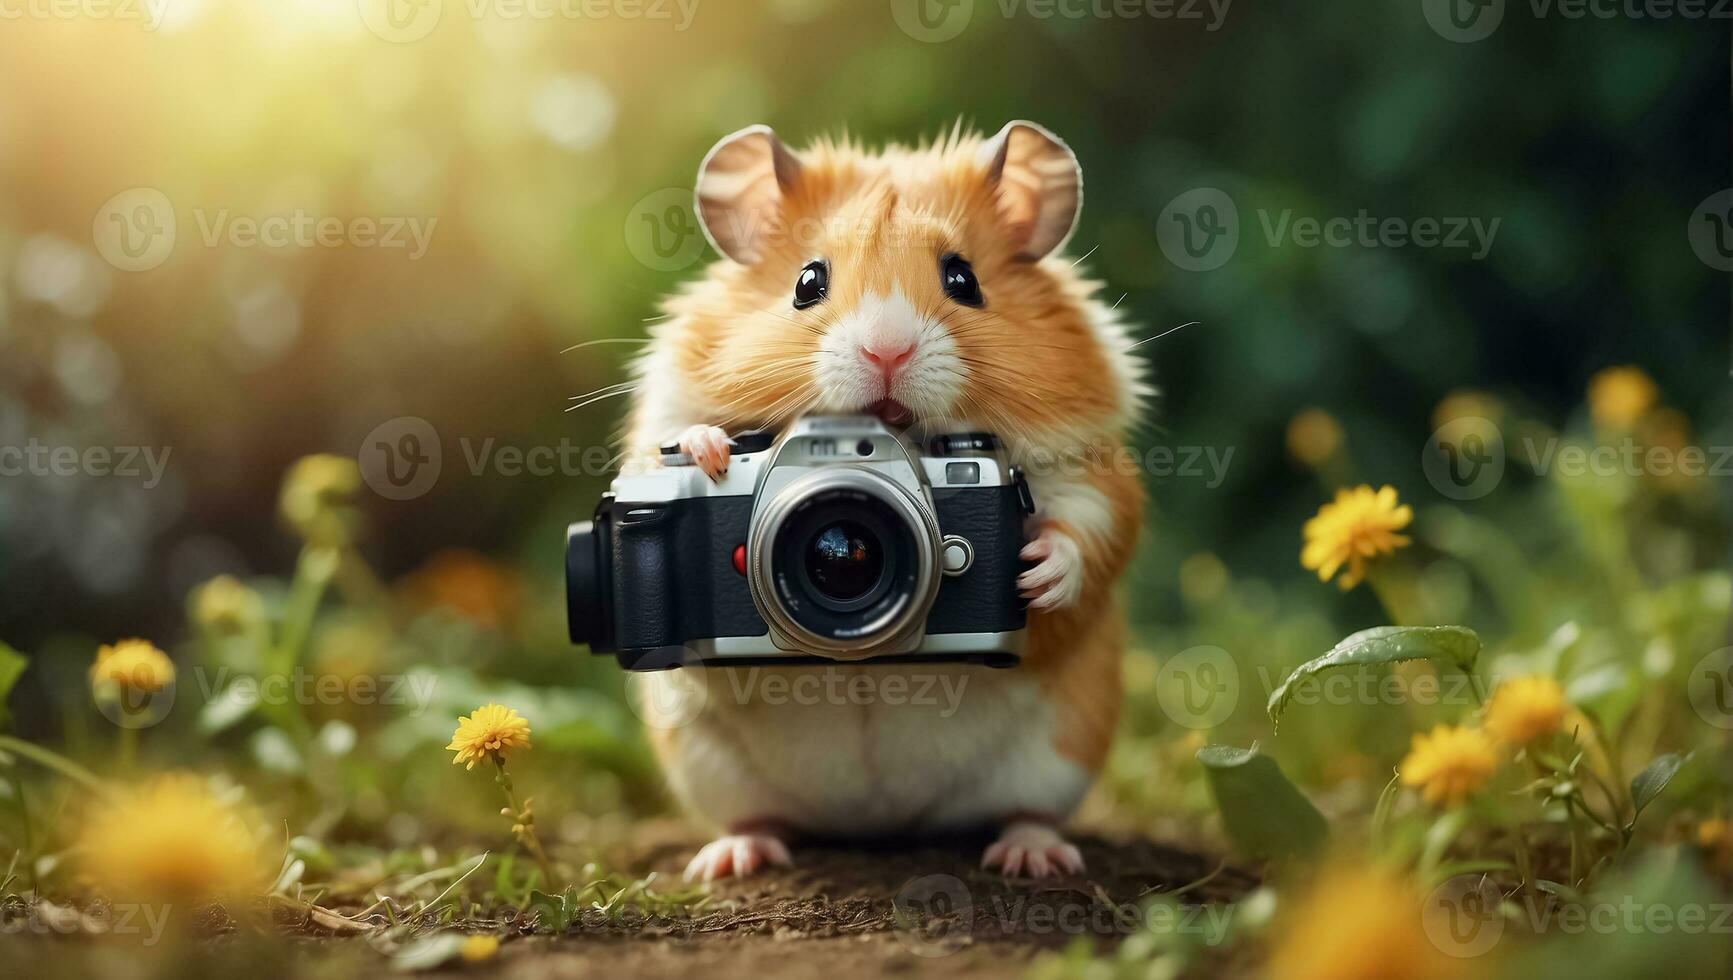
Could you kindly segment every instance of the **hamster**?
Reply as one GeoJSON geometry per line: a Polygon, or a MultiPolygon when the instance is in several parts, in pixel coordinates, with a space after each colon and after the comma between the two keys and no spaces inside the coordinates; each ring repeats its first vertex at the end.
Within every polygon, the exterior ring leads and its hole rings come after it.
{"type": "Polygon", "coordinates": [[[806,413],[869,413],[919,434],[950,430],[993,431],[1026,470],[1037,507],[1022,557],[1034,564],[1016,583],[1029,607],[1026,658],[1014,669],[939,664],[713,668],[647,674],[651,740],[676,798],[721,832],[691,860],[686,876],[708,880],[793,861],[788,844],[801,838],[892,838],[984,829],[998,834],[981,861],[1008,876],[1042,877],[1083,871],[1083,857],[1059,832],[1103,765],[1120,708],[1123,623],[1113,587],[1131,556],[1144,511],[1141,480],[1116,460],[1148,391],[1125,325],[1058,251],[1072,233],[1082,201],[1081,169],[1069,146],[1040,125],[1016,120],[988,139],[956,129],[929,145],[869,151],[850,141],[823,141],[796,153],[762,125],[723,138],[702,161],[695,191],[701,227],[722,258],[670,300],[634,370],[637,383],[624,446],[633,466],[655,466],[658,446],[674,438],[713,477],[730,464],[729,433],[774,426],[806,413]]]}

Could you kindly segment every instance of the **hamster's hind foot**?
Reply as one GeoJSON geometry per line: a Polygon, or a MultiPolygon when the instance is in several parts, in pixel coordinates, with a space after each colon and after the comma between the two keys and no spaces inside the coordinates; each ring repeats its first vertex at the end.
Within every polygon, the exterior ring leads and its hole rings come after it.
{"type": "Polygon", "coordinates": [[[685,868],[684,877],[687,881],[700,880],[707,882],[731,876],[744,877],[753,873],[766,863],[787,867],[793,865],[790,853],[782,841],[768,834],[731,834],[719,838],[704,846],[685,868]]]}
{"type": "Polygon", "coordinates": [[[999,868],[1005,877],[1010,878],[1025,874],[1031,878],[1057,877],[1066,874],[1080,874],[1086,869],[1079,849],[1065,840],[1054,828],[1045,824],[1030,822],[1015,822],[1006,827],[997,841],[986,849],[982,862],[982,868],[999,868]]]}

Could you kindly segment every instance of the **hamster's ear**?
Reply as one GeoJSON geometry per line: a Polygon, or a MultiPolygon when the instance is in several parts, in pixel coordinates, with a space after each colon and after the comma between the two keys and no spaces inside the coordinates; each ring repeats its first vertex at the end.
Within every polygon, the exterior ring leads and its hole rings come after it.
{"type": "Polygon", "coordinates": [[[699,171],[696,189],[697,210],[706,236],[717,251],[742,264],[750,264],[762,257],[764,240],[772,230],[781,226],[783,197],[799,181],[801,166],[793,154],[779,141],[769,126],[757,125],[737,131],[718,142],[704,158],[699,171]]]}
{"type": "Polygon", "coordinates": [[[1023,258],[1039,259],[1064,244],[1075,226],[1082,199],[1082,175],[1076,157],[1064,142],[1041,125],[1019,119],[1008,124],[980,148],[988,179],[996,184],[1000,211],[1023,258]]]}

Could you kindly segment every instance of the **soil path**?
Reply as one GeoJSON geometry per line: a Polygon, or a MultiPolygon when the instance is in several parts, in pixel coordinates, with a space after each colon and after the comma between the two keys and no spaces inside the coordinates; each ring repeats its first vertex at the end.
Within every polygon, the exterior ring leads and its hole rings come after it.
{"type": "MultiPolygon", "coordinates": [[[[797,849],[797,866],[715,886],[727,907],[689,919],[620,924],[599,913],[579,919],[566,935],[526,937],[506,944],[486,974],[516,980],[617,976],[719,980],[766,977],[846,977],[917,973],[943,977],[1016,976],[1038,951],[1066,946],[1077,934],[1091,937],[1099,948],[1111,945],[1139,927],[1142,902],[1151,894],[1185,888],[1185,903],[1217,904],[1234,900],[1256,884],[1252,876],[1210,857],[1139,839],[1086,836],[1077,839],[1090,871],[1081,876],[1041,881],[1008,881],[977,868],[985,840],[966,840],[898,849],[864,849],[809,845],[797,849]]],[[[633,870],[656,871],[674,881],[702,841],[689,835],[644,842],[633,870]]]]}

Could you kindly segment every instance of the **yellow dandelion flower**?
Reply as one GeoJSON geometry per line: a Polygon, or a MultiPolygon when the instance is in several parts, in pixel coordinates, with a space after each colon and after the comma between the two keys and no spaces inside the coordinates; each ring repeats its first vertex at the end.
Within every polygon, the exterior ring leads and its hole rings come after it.
{"type": "Polygon", "coordinates": [[[1268,976],[1275,980],[1416,980],[1450,975],[1452,966],[1425,935],[1421,896],[1407,881],[1377,869],[1359,867],[1327,869],[1286,917],[1268,965],[1268,976]],[[1344,928],[1344,921],[1353,920],[1354,928],[1344,928]]]}
{"type": "Polygon", "coordinates": [[[464,942],[460,949],[460,956],[466,962],[472,963],[486,961],[496,955],[500,946],[500,941],[495,935],[470,935],[464,942]]]}
{"type": "Polygon", "coordinates": [[[327,454],[316,454],[299,459],[290,469],[283,483],[279,504],[281,514],[291,527],[312,544],[339,545],[349,540],[359,519],[351,500],[363,484],[358,464],[351,458],[327,454]]]}
{"type": "Polygon", "coordinates": [[[163,652],[147,641],[140,639],[129,639],[100,647],[90,671],[90,681],[93,686],[112,684],[124,690],[154,694],[161,691],[174,680],[175,670],[172,662],[163,652]]]}
{"type": "Polygon", "coordinates": [[[1557,731],[1563,722],[1567,708],[1562,688],[1554,678],[1542,675],[1531,675],[1500,682],[1486,711],[1485,728],[1496,738],[1514,745],[1523,744],[1557,731]]]}
{"type": "Polygon", "coordinates": [[[1303,528],[1305,542],[1301,555],[1302,567],[1317,571],[1321,581],[1328,581],[1346,566],[1346,571],[1337,582],[1343,590],[1351,589],[1364,579],[1367,559],[1389,554],[1410,543],[1409,537],[1396,533],[1411,522],[1413,514],[1410,505],[1399,505],[1395,488],[1386,485],[1375,492],[1369,485],[1338,490],[1335,500],[1322,506],[1303,528]]]}
{"type": "Polygon", "coordinates": [[[184,774],[170,774],[143,785],[95,813],[80,837],[80,865],[111,899],[126,901],[143,899],[195,903],[254,894],[266,885],[263,840],[248,814],[221,801],[200,778],[184,774]]]}
{"type": "Polygon", "coordinates": [[[1599,424],[1621,430],[1630,430],[1654,406],[1658,395],[1657,386],[1641,368],[1634,366],[1604,368],[1591,378],[1588,394],[1589,405],[1592,417],[1599,424]]]}
{"type": "Polygon", "coordinates": [[[1314,408],[1305,410],[1293,417],[1286,430],[1286,444],[1288,452],[1293,458],[1307,466],[1314,468],[1326,462],[1339,451],[1344,440],[1343,430],[1335,418],[1323,409],[1314,408]]]}
{"type": "Polygon", "coordinates": [[[233,576],[221,575],[199,586],[191,595],[191,617],[195,623],[212,632],[225,635],[234,635],[244,633],[264,619],[263,601],[258,593],[233,576]]]}
{"type": "Polygon", "coordinates": [[[1413,735],[1410,751],[1398,768],[1402,784],[1420,789],[1427,803],[1456,805],[1484,785],[1497,768],[1498,761],[1493,742],[1480,730],[1439,724],[1428,734],[1413,735]]]}
{"type": "Polygon", "coordinates": [[[477,709],[469,717],[461,717],[450,744],[445,748],[455,753],[454,764],[467,763],[466,768],[473,769],[476,763],[491,758],[498,758],[517,750],[530,748],[530,731],[527,720],[514,710],[495,703],[490,703],[477,709]]]}

